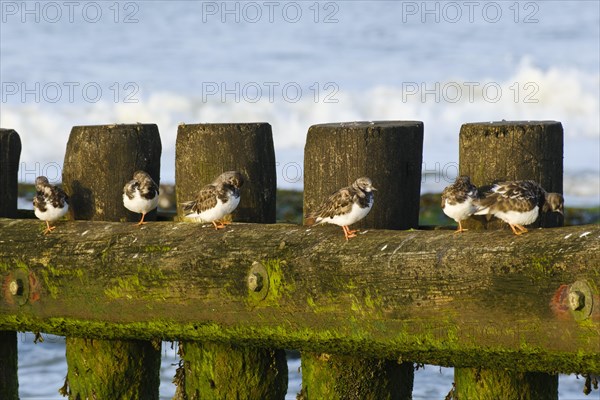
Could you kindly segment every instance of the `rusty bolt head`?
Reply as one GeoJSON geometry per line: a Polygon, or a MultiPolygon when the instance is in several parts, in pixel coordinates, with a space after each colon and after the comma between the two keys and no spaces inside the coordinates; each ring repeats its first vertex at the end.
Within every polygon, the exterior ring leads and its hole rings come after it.
{"type": "Polygon", "coordinates": [[[570,292],[568,295],[568,301],[570,308],[574,311],[578,311],[584,308],[585,306],[585,295],[580,291],[575,290],[575,291],[570,292]]]}
{"type": "Polygon", "coordinates": [[[262,290],[263,286],[263,277],[259,273],[253,272],[248,277],[248,286],[250,290],[255,292],[259,292],[262,290]]]}

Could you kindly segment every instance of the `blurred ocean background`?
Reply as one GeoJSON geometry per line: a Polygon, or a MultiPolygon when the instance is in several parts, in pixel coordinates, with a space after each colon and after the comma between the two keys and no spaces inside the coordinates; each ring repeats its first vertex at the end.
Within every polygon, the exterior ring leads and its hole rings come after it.
{"type": "MultiPolygon", "coordinates": [[[[0,127],[16,129],[23,143],[19,181],[31,182],[42,173],[57,183],[71,126],[138,122],[159,124],[163,147],[161,183],[174,183],[175,138],[179,123],[266,121],[273,126],[279,188],[302,190],[302,160],[306,132],[311,124],[360,120],[422,120],[425,126],[422,191],[439,193],[458,172],[458,133],[463,122],[510,120],[556,120],[562,122],[565,131],[564,188],[567,206],[599,207],[600,196],[600,1],[476,1],[472,2],[314,1],[235,2],[185,1],[96,1],[54,2],[0,1],[0,127]]],[[[56,399],[66,373],[63,339],[56,336],[34,346],[31,334],[21,334],[19,368],[22,399],[56,399]]],[[[452,370],[431,366],[416,372],[414,399],[442,399],[451,388],[452,370]]],[[[177,360],[175,353],[165,342],[161,396],[167,398],[175,391],[171,381],[177,360]]],[[[571,375],[560,379],[560,400],[583,399],[583,381],[571,375]]],[[[299,360],[290,360],[290,400],[300,388],[299,360]]]]}

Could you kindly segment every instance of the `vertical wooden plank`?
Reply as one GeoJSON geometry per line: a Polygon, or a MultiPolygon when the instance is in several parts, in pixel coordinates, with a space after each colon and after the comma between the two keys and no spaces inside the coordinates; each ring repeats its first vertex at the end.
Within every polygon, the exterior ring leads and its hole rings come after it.
{"type": "MultiPolygon", "coordinates": [[[[519,180],[533,180],[539,183],[549,192],[562,192],[563,168],[563,129],[560,122],[552,121],[501,121],[497,122],[470,123],[462,125],[460,132],[459,159],[460,174],[470,176],[473,183],[485,191],[494,183],[502,181],[519,180]]],[[[536,372],[518,373],[514,371],[455,368],[456,392],[459,398],[500,398],[510,400],[525,399],[554,400],[558,398],[558,376],[536,372]]],[[[488,221],[485,217],[476,216],[471,218],[462,225],[470,229],[506,229],[507,225],[503,221],[495,219],[488,221]]],[[[558,213],[541,214],[533,226],[550,227],[563,226],[564,218],[558,213]]]]}
{"type": "Polygon", "coordinates": [[[369,176],[377,189],[374,207],[365,219],[352,226],[356,228],[405,229],[418,227],[423,141],[423,123],[418,121],[387,121],[383,122],[355,122],[314,125],[309,128],[304,157],[304,215],[306,215],[330,194],[340,188],[349,185],[360,176],[369,176]]]}
{"type": "MultiPolygon", "coordinates": [[[[502,121],[498,122],[472,123],[463,124],[460,131],[459,156],[460,175],[470,175],[472,183],[484,190],[496,182],[516,180],[533,180],[541,184],[546,191],[562,193],[563,187],[563,129],[560,122],[552,121],[502,121]]],[[[485,217],[476,216],[467,220],[465,227],[472,229],[502,229],[508,226],[496,218],[487,222],[485,217]]],[[[539,217],[534,226],[550,227],[563,226],[564,220],[559,213],[548,213],[539,217]]]]}
{"type": "Polygon", "coordinates": [[[224,124],[196,124],[179,126],[176,147],[176,183],[177,213],[181,215],[181,202],[193,199],[198,190],[204,185],[211,183],[222,172],[238,169],[246,176],[247,180],[241,190],[241,202],[233,214],[233,221],[260,223],[275,223],[276,180],[275,159],[271,127],[269,123],[246,123],[224,124]]]}
{"type": "MultiPolygon", "coordinates": [[[[11,129],[0,129],[0,217],[7,218],[14,218],[17,213],[18,179],[18,171],[21,148],[21,143],[20,138],[17,132],[11,129]]],[[[18,392],[18,358],[17,333],[13,331],[0,331],[0,399],[15,400],[19,399],[18,392]]]]}
{"type": "Polygon", "coordinates": [[[21,143],[20,138],[17,132],[11,129],[0,129],[0,217],[12,218],[16,217],[17,213],[18,181],[18,173],[21,150],[21,143]]]}
{"type": "MultiPolygon", "coordinates": [[[[125,210],[122,201],[123,187],[136,170],[145,170],[159,184],[161,144],[157,126],[153,124],[137,124],[133,125],[77,126],[72,129],[67,146],[63,171],[63,187],[71,199],[71,218],[102,221],[137,221],[140,216],[125,210]]],[[[68,366],[68,393],[70,399],[159,399],[160,343],[132,340],[94,340],[66,337],[66,354],[68,366]]],[[[155,210],[146,217],[148,221],[155,219],[155,210]]],[[[131,226],[131,230],[143,228],[131,226]]]]}
{"type": "MultiPolygon", "coordinates": [[[[362,220],[350,228],[408,229],[418,227],[423,142],[423,123],[418,121],[383,121],[379,122],[356,122],[316,125],[309,128],[304,158],[304,212],[305,216],[333,192],[342,187],[349,185],[360,176],[368,176],[377,190],[372,211],[362,220]]],[[[347,399],[351,398],[380,399],[411,399],[414,374],[413,363],[351,357],[331,354],[316,354],[303,352],[302,357],[302,396],[306,399],[347,399]]],[[[360,235],[351,240],[360,241],[360,235]]]]}
{"type": "MultiPolygon", "coordinates": [[[[192,200],[201,187],[210,183],[224,171],[239,170],[247,179],[241,190],[240,204],[233,214],[233,221],[261,223],[274,223],[276,187],[275,160],[271,126],[266,123],[233,124],[199,124],[179,126],[176,147],[176,189],[179,217],[182,217],[181,202],[192,200]]],[[[176,399],[274,399],[283,399],[287,391],[287,364],[284,350],[233,346],[228,344],[183,342],[179,345],[183,363],[176,377],[177,388],[176,399]]],[[[223,235],[222,231],[214,231],[215,235],[223,235]]]]}

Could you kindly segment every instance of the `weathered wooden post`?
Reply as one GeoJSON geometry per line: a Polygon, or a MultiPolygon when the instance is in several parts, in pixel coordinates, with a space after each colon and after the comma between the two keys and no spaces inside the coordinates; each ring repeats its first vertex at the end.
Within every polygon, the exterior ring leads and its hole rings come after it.
{"type": "MultiPolygon", "coordinates": [[[[201,187],[211,182],[224,171],[237,170],[243,173],[247,179],[241,190],[241,201],[233,216],[233,221],[263,223],[274,223],[276,187],[275,160],[271,126],[267,123],[197,124],[179,126],[176,147],[176,189],[179,219],[183,217],[181,203],[192,199],[201,187]]],[[[177,391],[175,399],[278,399],[283,399],[287,391],[287,364],[284,350],[246,347],[220,343],[208,343],[180,342],[180,351],[183,364],[176,377],[177,391]]],[[[225,235],[229,228],[222,231],[215,231],[214,235],[225,235]]],[[[247,265],[248,271],[253,266],[247,265]]],[[[199,224],[197,229],[203,229],[199,224]]]]}
{"type": "Polygon", "coordinates": [[[377,190],[375,197],[375,205],[366,218],[352,226],[356,228],[396,229],[418,228],[423,139],[423,123],[418,121],[384,121],[382,122],[359,122],[337,123],[314,125],[309,128],[304,157],[304,211],[305,215],[334,191],[351,183],[360,176],[369,176],[377,190]]]}
{"type": "MultiPolygon", "coordinates": [[[[162,150],[158,128],[155,124],[119,124],[117,125],[77,126],[72,129],[65,156],[63,175],[64,189],[70,197],[70,206],[73,219],[105,221],[138,221],[140,216],[127,210],[123,205],[122,190],[125,183],[132,179],[133,173],[137,170],[143,170],[150,174],[157,183],[160,173],[160,158],[162,150]]],[[[156,209],[144,217],[146,221],[156,220],[156,209]]]]}
{"type": "MultiPolygon", "coordinates": [[[[416,121],[386,121],[382,122],[357,122],[316,125],[309,128],[305,149],[304,168],[304,212],[305,216],[335,190],[348,185],[361,176],[370,177],[376,189],[374,205],[368,216],[351,228],[409,229],[418,227],[423,139],[423,123],[416,121]]],[[[302,352],[302,395],[307,399],[411,399],[414,373],[412,362],[399,363],[395,360],[385,360],[302,352]]],[[[351,240],[351,244],[359,244],[361,235],[351,240]]],[[[343,241],[341,231],[336,232],[343,241]]]]}
{"type": "MultiPolygon", "coordinates": [[[[63,187],[71,199],[70,218],[109,221],[135,221],[140,217],[128,212],[122,204],[123,185],[130,180],[136,170],[145,170],[159,184],[161,145],[158,127],[153,124],[131,124],[133,125],[77,126],[72,129],[67,146],[63,171],[63,187]]],[[[66,337],[66,355],[68,366],[68,392],[71,399],[87,398],[110,399],[158,399],[159,394],[160,352],[160,343],[137,340],[96,340],[66,337]]],[[[146,220],[154,220],[155,212],[147,215],[146,220]]],[[[144,228],[132,226],[131,230],[144,228]]],[[[109,253],[110,243],[106,244],[109,253]]]]}
{"type": "MultiPolygon", "coordinates": [[[[474,184],[482,188],[488,188],[495,182],[511,180],[533,180],[539,182],[547,192],[562,192],[563,164],[563,130],[560,122],[552,121],[503,121],[487,123],[470,123],[462,125],[460,132],[459,168],[461,175],[469,175],[474,184]]],[[[523,372],[500,370],[487,370],[463,368],[455,368],[456,393],[459,399],[483,398],[522,399],[538,399],[543,400],[558,399],[558,376],[534,372],[523,372]]],[[[470,218],[463,226],[473,229],[499,229],[507,226],[501,220],[486,221],[484,217],[470,218]]],[[[563,219],[559,214],[539,216],[536,225],[544,227],[563,226],[563,219]]],[[[509,229],[506,234],[512,234],[509,229]]]]}
{"type": "MultiPolygon", "coordinates": [[[[488,123],[471,123],[463,124],[460,131],[459,168],[461,174],[469,175],[473,183],[484,190],[497,182],[512,180],[533,180],[540,183],[546,191],[563,193],[563,129],[560,122],[552,121],[501,121],[488,123]]],[[[466,221],[465,227],[472,229],[492,229],[507,228],[507,224],[495,218],[488,222],[485,217],[477,216],[466,221]]],[[[536,226],[552,227],[563,225],[563,218],[557,212],[539,216],[536,226]]]]}
{"type": "MultiPolygon", "coordinates": [[[[17,212],[18,177],[18,171],[21,148],[21,143],[19,135],[16,131],[9,129],[0,129],[0,217],[5,217],[12,218],[16,216],[17,212]]],[[[15,331],[0,331],[0,399],[14,400],[18,399],[18,378],[17,374],[18,362],[17,335],[15,331]]]]}
{"type": "Polygon", "coordinates": [[[21,150],[21,143],[20,138],[17,132],[11,129],[0,129],[0,217],[15,218],[17,214],[18,180],[18,176],[19,162],[21,150]]]}
{"type": "Polygon", "coordinates": [[[234,221],[258,223],[275,223],[276,211],[275,207],[276,189],[275,160],[271,128],[268,123],[234,123],[230,124],[196,124],[179,126],[176,147],[176,194],[178,215],[181,215],[181,202],[194,199],[192,198],[202,186],[212,182],[221,173],[238,167],[247,176],[248,180],[241,189],[241,201],[233,215],[234,221]]]}

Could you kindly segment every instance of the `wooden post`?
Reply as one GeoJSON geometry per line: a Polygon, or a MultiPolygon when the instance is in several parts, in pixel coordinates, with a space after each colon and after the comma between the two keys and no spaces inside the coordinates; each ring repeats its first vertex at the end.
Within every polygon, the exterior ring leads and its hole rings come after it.
{"type": "Polygon", "coordinates": [[[394,360],[385,360],[373,358],[360,358],[349,356],[310,353],[302,352],[302,386],[301,399],[412,399],[414,372],[413,363],[400,363],[394,360]]]}
{"type": "MultiPolygon", "coordinates": [[[[70,197],[70,208],[73,219],[104,221],[139,221],[140,215],[128,211],[123,205],[122,194],[123,186],[131,179],[135,170],[143,170],[150,174],[158,185],[159,184],[161,145],[158,127],[154,124],[121,124],[117,125],[77,126],[72,129],[66,150],[63,172],[63,188],[70,197]]],[[[152,221],[156,219],[156,209],[146,215],[145,220],[152,221]]]]}
{"type": "MultiPolygon", "coordinates": [[[[469,175],[473,183],[484,190],[488,188],[494,183],[504,181],[529,179],[539,182],[546,191],[563,193],[563,129],[560,122],[552,121],[502,121],[487,123],[471,123],[463,124],[460,131],[459,160],[460,174],[469,175]]],[[[470,229],[508,229],[506,223],[494,218],[488,222],[484,216],[477,216],[469,219],[464,226],[470,229]]],[[[536,226],[550,227],[563,226],[563,218],[557,212],[539,216],[536,226]]]]}
{"type": "MultiPolygon", "coordinates": [[[[233,214],[233,221],[263,223],[274,223],[276,187],[275,160],[271,126],[267,123],[243,123],[239,124],[199,124],[179,126],[176,147],[176,189],[179,218],[183,217],[180,203],[193,199],[200,188],[211,182],[221,173],[230,170],[239,170],[247,179],[241,190],[240,204],[233,214]]],[[[180,342],[180,349],[183,365],[176,377],[177,390],[176,399],[183,399],[283,399],[287,391],[287,367],[285,351],[280,349],[268,349],[236,346],[220,343],[180,342]]],[[[213,235],[225,235],[230,227],[220,231],[215,231],[213,235]]],[[[197,229],[203,229],[199,224],[197,229]]]]}
{"type": "Polygon", "coordinates": [[[19,162],[21,150],[21,143],[20,138],[17,132],[11,129],[0,129],[0,217],[15,218],[17,214],[18,180],[18,176],[19,162]]]}
{"type": "MultiPolygon", "coordinates": [[[[348,185],[360,176],[369,176],[377,190],[373,208],[364,220],[353,225],[352,228],[408,229],[418,227],[423,138],[423,123],[416,121],[389,121],[383,122],[358,122],[316,125],[309,128],[305,149],[304,170],[304,214],[306,215],[335,190],[348,185]]],[[[412,362],[399,363],[395,361],[361,358],[354,358],[337,355],[308,353],[304,352],[302,356],[302,395],[309,400],[324,398],[335,399],[358,398],[395,399],[411,399],[414,373],[412,362]]],[[[352,240],[355,244],[361,240],[360,235],[352,240]]],[[[336,232],[342,241],[341,232],[336,232]]]]}
{"type": "Polygon", "coordinates": [[[247,180],[241,190],[241,202],[233,214],[233,220],[241,222],[266,223],[275,223],[276,176],[274,151],[271,127],[269,123],[248,123],[224,124],[196,124],[179,126],[176,147],[176,194],[178,215],[181,215],[181,202],[191,199],[202,186],[212,182],[220,173],[237,168],[246,175],[247,180]]]}
{"type": "Polygon", "coordinates": [[[314,125],[309,128],[304,157],[304,214],[306,215],[330,194],[341,187],[347,186],[360,176],[370,177],[376,189],[374,207],[364,220],[353,225],[352,228],[407,229],[418,227],[423,141],[423,123],[418,121],[386,121],[382,122],[355,122],[314,125]]]}
{"type": "MultiPolygon", "coordinates": [[[[9,129],[0,129],[0,217],[14,218],[17,213],[18,175],[18,171],[21,148],[21,143],[19,135],[16,131],[9,129]]],[[[0,399],[18,400],[18,359],[17,336],[16,332],[12,331],[0,331],[0,399]]]]}
{"type": "MultiPolygon", "coordinates": [[[[502,121],[487,123],[470,123],[462,125],[460,132],[459,163],[460,174],[470,176],[473,183],[484,190],[496,182],[511,180],[533,180],[539,182],[547,192],[562,192],[563,166],[563,130],[560,122],[552,121],[502,121]]],[[[456,391],[458,398],[486,398],[555,400],[558,396],[558,376],[534,372],[524,373],[502,370],[481,370],[465,368],[455,368],[456,391]]],[[[493,219],[488,222],[485,217],[471,217],[463,226],[473,229],[503,229],[507,226],[502,221],[493,219]]],[[[560,214],[539,215],[535,225],[545,227],[562,226],[564,221],[560,214]]]]}
{"type": "Polygon", "coordinates": [[[455,382],[456,394],[455,398],[459,400],[466,399],[484,399],[531,400],[554,399],[558,399],[558,379],[556,375],[552,375],[536,372],[518,372],[516,371],[476,369],[468,368],[455,368],[455,382]]]}
{"type": "MultiPolygon", "coordinates": [[[[71,199],[71,218],[107,221],[136,221],[139,217],[125,209],[122,202],[123,187],[136,170],[145,170],[159,183],[161,144],[157,126],[153,124],[134,124],[136,125],[77,126],[72,129],[67,146],[63,171],[63,187],[71,199]]],[[[160,344],[134,340],[90,340],[83,338],[66,337],[66,354],[68,366],[69,399],[88,398],[159,399],[160,344]]],[[[153,220],[156,213],[151,213],[145,219],[153,220]]],[[[131,230],[144,228],[131,226],[131,230]]]]}

